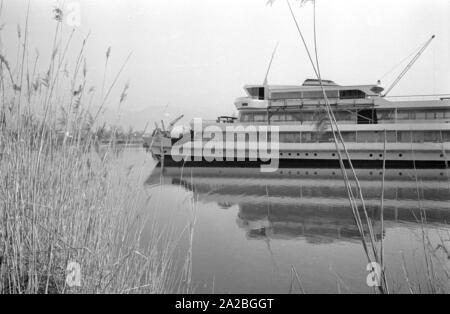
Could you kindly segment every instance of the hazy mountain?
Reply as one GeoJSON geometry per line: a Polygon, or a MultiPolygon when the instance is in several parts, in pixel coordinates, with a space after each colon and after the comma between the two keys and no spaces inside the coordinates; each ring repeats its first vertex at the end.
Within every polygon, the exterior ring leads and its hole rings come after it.
{"type": "Polygon", "coordinates": [[[160,126],[163,119],[166,126],[172,121],[184,113],[184,118],[176,124],[188,125],[191,120],[196,117],[200,117],[206,119],[213,119],[222,114],[220,112],[215,115],[206,113],[204,108],[189,107],[185,108],[180,106],[171,105],[169,106],[149,106],[144,109],[135,111],[121,109],[120,114],[116,111],[108,108],[103,111],[99,118],[99,122],[109,125],[113,124],[122,126],[125,130],[131,126],[134,130],[139,131],[144,129],[148,124],[147,131],[153,130],[156,121],[160,126]]]}

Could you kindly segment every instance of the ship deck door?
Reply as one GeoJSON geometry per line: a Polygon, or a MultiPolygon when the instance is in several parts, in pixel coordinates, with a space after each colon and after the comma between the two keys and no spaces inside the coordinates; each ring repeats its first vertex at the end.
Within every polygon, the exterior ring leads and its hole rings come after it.
{"type": "Polygon", "coordinates": [[[377,117],[377,113],[375,109],[365,109],[357,111],[357,124],[377,124],[378,122],[377,117]]]}
{"type": "Polygon", "coordinates": [[[265,88],[263,87],[259,87],[258,90],[258,99],[260,100],[264,100],[265,98],[265,88]]]}

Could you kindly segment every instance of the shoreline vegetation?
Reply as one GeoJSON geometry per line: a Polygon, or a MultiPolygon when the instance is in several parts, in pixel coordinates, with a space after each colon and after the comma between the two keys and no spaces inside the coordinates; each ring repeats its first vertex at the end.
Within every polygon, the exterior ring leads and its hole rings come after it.
{"type": "MultiPolygon", "coordinates": [[[[187,293],[191,290],[189,254],[181,264],[175,257],[181,236],[166,226],[160,226],[147,211],[143,211],[137,204],[138,194],[141,188],[128,172],[119,170],[116,164],[120,157],[115,147],[119,143],[140,143],[139,134],[131,131],[126,134],[117,127],[97,126],[97,120],[128,59],[123,64],[109,86],[105,85],[106,75],[102,84],[101,100],[97,111],[91,114],[95,87],[87,87],[88,70],[84,53],[90,35],[87,35],[79,48],[72,48],[72,39],[75,29],[64,39],[63,8],[54,8],[55,29],[49,65],[42,74],[36,68],[39,52],[34,57],[28,46],[28,39],[32,32],[28,25],[29,3],[24,25],[17,25],[18,48],[16,66],[0,53],[0,199],[0,293],[187,293]],[[80,265],[81,286],[71,285],[67,278],[71,270],[68,266],[74,262],[80,265]],[[145,225],[151,221],[151,240],[143,244],[141,238],[145,225]],[[71,64],[67,57],[67,49],[80,49],[75,63],[71,64]]],[[[119,107],[125,103],[128,84],[126,84],[118,101],[119,107]]],[[[108,47],[104,69],[106,74],[111,51],[108,47]]],[[[0,17],[5,8],[1,1],[0,17]]]]}

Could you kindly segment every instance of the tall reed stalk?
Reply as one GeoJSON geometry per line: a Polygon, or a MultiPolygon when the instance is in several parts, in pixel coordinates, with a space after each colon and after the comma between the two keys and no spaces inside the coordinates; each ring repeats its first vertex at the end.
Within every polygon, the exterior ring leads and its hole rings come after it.
{"type": "MultiPolygon", "coordinates": [[[[41,75],[37,68],[38,52],[34,66],[29,67],[27,41],[30,31],[27,17],[23,31],[18,34],[19,46],[22,50],[15,69],[11,69],[7,58],[0,54],[0,90],[2,102],[0,115],[0,293],[136,293],[140,292],[161,293],[188,291],[190,282],[181,281],[182,274],[173,259],[178,240],[157,229],[152,234],[150,241],[144,244],[141,238],[149,214],[139,208],[137,200],[142,189],[130,174],[120,170],[120,156],[112,145],[100,147],[96,135],[95,122],[89,112],[88,104],[92,102],[94,90],[87,88],[88,73],[84,54],[88,37],[83,42],[71,74],[62,66],[68,62],[68,53],[71,49],[73,30],[63,44],[63,24],[59,14],[55,16],[55,32],[48,69],[41,75]],[[67,265],[76,261],[81,267],[81,286],[73,286],[67,280],[67,265]],[[11,73],[17,73],[16,79],[11,73]]],[[[108,89],[106,96],[102,95],[99,107],[104,105],[121,72],[121,68],[108,89]]],[[[127,98],[122,95],[120,103],[127,98]]]]}

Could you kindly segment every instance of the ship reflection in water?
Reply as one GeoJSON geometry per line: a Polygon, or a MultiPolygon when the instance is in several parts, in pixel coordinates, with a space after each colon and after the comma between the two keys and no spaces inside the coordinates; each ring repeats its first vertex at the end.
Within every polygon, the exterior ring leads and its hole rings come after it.
{"type": "MultiPolygon", "coordinates": [[[[261,173],[257,168],[165,168],[161,175],[161,168],[157,167],[148,179],[147,184],[159,183],[162,178],[163,184],[178,185],[194,192],[200,202],[205,203],[215,202],[224,209],[236,204],[239,209],[236,222],[249,238],[254,239],[276,238],[285,239],[303,237],[315,243],[323,241],[360,241],[360,236],[351,212],[344,183],[339,175],[340,169],[319,169],[313,170],[284,169],[273,174],[261,173]]],[[[384,198],[384,218],[387,229],[390,221],[419,222],[421,218],[420,208],[425,209],[427,223],[438,223],[450,221],[449,203],[450,195],[449,182],[441,177],[442,171],[421,171],[417,182],[414,171],[404,170],[390,170],[386,176],[384,198]]],[[[369,215],[374,223],[374,230],[377,237],[381,237],[380,213],[381,195],[381,181],[378,177],[380,171],[372,170],[359,170],[359,177],[369,215]]]]}
{"type": "MultiPolygon", "coordinates": [[[[197,168],[163,168],[157,166],[145,183],[150,186],[154,185],[175,186],[193,194],[201,206],[212,206],[218,209],[229,210],[236,209],[235,218],[236,224],[248,240],[263,240],[272,244],[276,242],[305,242],[310,248],[302,250],[311,252],[311,246],[344,245],[354,245],[352,252],[343,264],[357,265],[358,271],[347,270],[353,278],[359,287],[364,287],[364,266],[356,264],[364,261],[362,248],[358,249],[361,244],[360,235],[353,218],[347,195],[347,191],[338,169],[281,169],[274,173],[261,173],[258,168],[217,168],[213,167],[197,168]]],[[[411,241],[418,240],[414,237],[405,236],[403,229],[419,231],[422,219],[430,229],[444,230],[448,227],[445,222],[450,221],[450,186],[446,170],[400,170],[390,169],[385,173],[384,208],[384,232],[382,233],[380,218],[382,177],[380,170],[358,169],[358,175],[362,188],[368,213],[373,222],[374,233],[377,240],[383,238],[386,242],[386,255],[392,254],[391,261],[398,260],[399,251],[412,250],[411,241]]],[[[308,269],[302,272],[317,272],[311,276],[321,284],[310,282],[310,288],[316,292],[336,292],[336,286],[324,288],[330,280],[321,278],[312,260],[308,269]]],[[[346,259],[344,246],[333,253],[337,263],[346,259]],[[340,249],[343,255],[339,256],[340,249]]],[[[250,283],[247,288],[241,291],[271,292],[270,288],[253,287],[250,283]]],[[[326,253],[317,254],[318,263],[328,263],[321,260],[326,253]]],[[[289,250],[282,259],[294,265],[289,259],[289,250]]],[[[292,251],[302,251],[300,247],[290,246],[292,251]]],[[[225,287],[224,292],[234,292],[231,284],[228,291],[225,287]]],[[[391,271],[399,269],[397,264],[391,271]]],[[[296,258],[296,253],[292,252],[292,257],[296,258]]],[[[304,254],[297,252],[305,260],[304,254]]],[[[355,292],[350,287],[348,292],[355,292]]],[[[419,241],[416,248],[420,248],[419,241]]]]}

